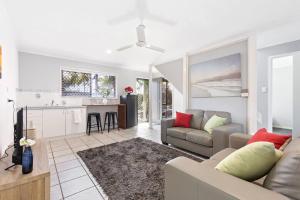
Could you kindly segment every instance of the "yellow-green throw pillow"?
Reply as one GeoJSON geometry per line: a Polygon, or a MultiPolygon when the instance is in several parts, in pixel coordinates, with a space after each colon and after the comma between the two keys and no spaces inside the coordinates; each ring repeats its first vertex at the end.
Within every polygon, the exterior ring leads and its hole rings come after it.
{"type": "Polygon", "coordinates": [[[253,181],[258,179],[262,177],[268,173],[272,168],[275,163],[280,159],[283,154],[284,153],[274,148],[274,144],[269,142],[256,142],[247,145],[240,149],[239,149],[232,153],[220,162],[215,168],[220,171],[224,172],[248,181],[253,181]]]}
{"type": "Polygon", "coordinates": [[[211,134],[212,134],[213,128],[214,128],[224,125],[227,119],[225,118],[220,117],[216,115],[213,115],[207,122],[204,127],[204,130],[211,134]]]}

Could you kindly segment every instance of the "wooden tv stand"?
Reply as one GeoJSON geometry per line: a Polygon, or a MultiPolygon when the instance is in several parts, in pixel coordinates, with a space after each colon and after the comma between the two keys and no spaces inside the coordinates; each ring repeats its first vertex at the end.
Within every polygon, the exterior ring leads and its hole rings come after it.
{"type": "Polygon", "coordinates": [[[3,170],[11,165],[11,156],[13,148],[9,149],[8,153],[10,153],[8,157],[0,161],[0,200],[49,200],[50,198],[50,173],[48,160],[47,145],[46,141],[42,139],[37,139],[36,144],[32,147],[33,155],[33,170],[31,173],[24,175],[22,173],[22,166],[20,165],[13,167],[8,171],[3,170]]]}

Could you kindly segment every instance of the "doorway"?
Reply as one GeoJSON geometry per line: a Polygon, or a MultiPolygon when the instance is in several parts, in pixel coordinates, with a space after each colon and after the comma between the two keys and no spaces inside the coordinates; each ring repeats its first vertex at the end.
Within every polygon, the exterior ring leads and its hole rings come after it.
{"type": "Polygon", "coordinates": [[[139,123],[148,122],[149,120],[149,79],[137,78],[136,83],[136,88],[138,99],[138,121],[139,123]]]}
{"type": "Polygon", "coordinates": [[[275,133],[287,134],[291,134],[293,131],[293,88],[294,83],[293,82],[293,55],[286,55],[282,56],[276,56],[271,59],[270,72],[271,77],[270,78],[270,88],[271,98],[269,102],[271,106],[270,109],[271,121],[269,121],[269,125],[275,133]]]}
{"type": "Polygon", "coordinates": [[[162,119],[172,118],[172,92],[170,83],[166,79],[162,79],[161,84],[161,103],[162,101],[161,110],[162,114],[161,112],[162,119]]]}

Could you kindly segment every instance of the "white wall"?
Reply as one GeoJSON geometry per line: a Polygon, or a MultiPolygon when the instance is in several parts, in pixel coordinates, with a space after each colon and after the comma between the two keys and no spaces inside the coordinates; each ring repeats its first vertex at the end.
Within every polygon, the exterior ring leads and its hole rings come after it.
{"type": "Polygon", "coordinates": [[[272,64],[272,109],[273,123],[273,127],[281,128],[292,129],[293,125],[293,57],[291,56],[286,57],[274,58],[272,64]]]}
{"type": "Polygon", "coordinates": [[[69,60],[21,52],[19,55],[19,64],[20,62],[19,71],[19,91],[18,93],[19,105],[39,106],[47,103],[49,104],[53,98],[57,104],[61,104],[63,100],[69,105],[81,105],[83,98],[77,97],[61,97],[60,93],[61,87],[61,75],[60,73],[61,67],[77,70],[91,71],[115,75],[117,78],[117,96],[122,95],[125,86],[129,86],[136,87],[136,78],[148,78],[148,73],[143,72],[133,71],[126,69],[116,68],[91,64],[69,60]],[[41,98],[37,100],[36,95],[37,93],[41,94],[41,98]]]}
{"type": "Polygon", "coordinates": [[[185,112],[185,110],[183,101],[184,99],[183,100],[183,95],[176,87],[175,88],[171,82],[172,98],[172,103],[173,111],[172,113],[173,117],[176,117],[176,111],[181,112],[185,112]]]}
{"type": "Polygon", "coordinates": [[[183,71],[183,60],[181,59],[177,59],[179,60],[176,60],[166,63],[155,66],[156,68],[164,77],[166,79],[171,83],[172,83],[175,88],[176,88],[178,92],[182,93],[183,91],[183,79],[182,75],[183,71]]]}
{"type": "Polygon", "coordinates": [[[286,24],[273,28],[263,31],[257,34],[257,49],[265,48],[268,47],[281,44],[290,42],[298,40],[300,40],[300,31],[299,26],[300,28],[300,23],[299,21],[297,22],[293,22],[286,24]]]}
{"type": "Polygon", "coordinates": [[[2,47],[2,79],[0,79],[0,154],[2,154],[7,146],[13,142],[13,114],[12,103],[8,103],[7,100],[8,98],[16,100],[16,90],[18,83],[18,56],[14,36],[7,13],[5,9],[4,1],[0,0],[0,44],[2,47]]]}

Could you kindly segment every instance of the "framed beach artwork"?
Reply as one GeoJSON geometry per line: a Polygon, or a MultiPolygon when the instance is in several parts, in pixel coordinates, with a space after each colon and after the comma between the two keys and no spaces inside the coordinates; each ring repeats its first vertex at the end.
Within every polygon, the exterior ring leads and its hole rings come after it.
{"type": "Polygon", "coordinates": [[[2,48],[0,45],[0,79],[2,79],[2,48]]]}
{"type": "Polygon", "coordinates": [[[197,98],[220,97],[230,97],[241,96],[242,83],[241,80],[241,54],[235,54],[203,62],[194,64],[190,66],[190,86],[191,98],[197,98]]]}

